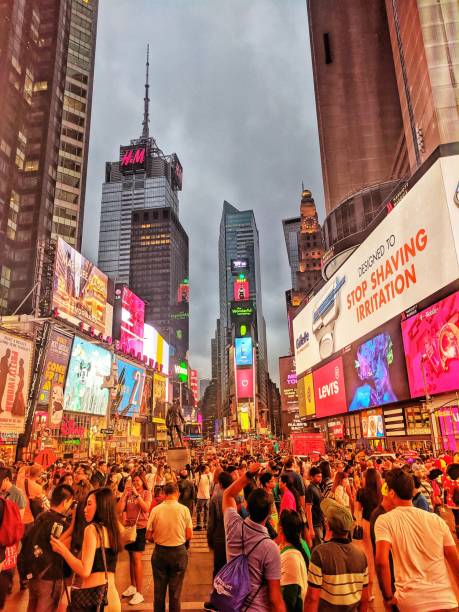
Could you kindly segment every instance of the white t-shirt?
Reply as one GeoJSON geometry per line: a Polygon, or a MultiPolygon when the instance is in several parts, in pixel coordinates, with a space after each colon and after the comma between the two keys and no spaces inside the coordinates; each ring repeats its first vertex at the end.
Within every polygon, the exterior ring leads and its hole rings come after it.
{"type": "Polygon", "coordinates": [[[375,524],[375,540],[390,542],[394,565],[397,606],[401,612],[426,612],[454,608],[458,605],[449,577],[444,554],[444,546],[454,546],[454,541],[445,521],[435,514],[411,506],[396,507],[395,509],[378,517],[375,524]]]}
{"type": "Polygon", "coordinates": [[[308,582],[307,581],[307,571],[305,562],[303,556],[298,550],[291,548],[286,548],[281,553],[281,577],[280,581],[281,587],[294,584],[301,586],[301,598],[304,601],[306,595],[308,582]]]}
{"type": "Polygon", "coordinates": [[[197,499],[210,499],[211,475],[209,474],[199,474],[197,477],[197,499]]]}

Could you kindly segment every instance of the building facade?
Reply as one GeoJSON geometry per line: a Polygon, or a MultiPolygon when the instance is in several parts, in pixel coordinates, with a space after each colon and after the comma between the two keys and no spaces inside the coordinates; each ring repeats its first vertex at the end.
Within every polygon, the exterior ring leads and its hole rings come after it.
{"type": "Polygon", "coordinates": [[[298,236],[301,224],[301,218],[297,217],[282,220],[283,230],[291,276],[292,289],[297,289],[297,273],[299,270],[299,255],[298,236]]]}
{"type": "Polygon", "coordinates": [[[298,246],[299,268],[296,274],[296,284],[293,288],[309,294],[321,279],[321,265],[324,252],[321,230],[316,207],[311,191],[305,189],[302,193],[300,208],[300,229],[298,235],[298,246]]]}

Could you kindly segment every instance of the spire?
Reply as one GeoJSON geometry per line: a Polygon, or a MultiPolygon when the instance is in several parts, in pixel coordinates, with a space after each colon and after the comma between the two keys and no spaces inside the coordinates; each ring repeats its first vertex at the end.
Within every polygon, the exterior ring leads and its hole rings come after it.
{"type": "Polygon", "coordinates": [[[143,123],[142,138],[146,139],[149,138],[149,104],[150,100],[149,95],[149,45],[147,45],[146,75],[145,89],[144,106],[144,114],[143,123]]]}

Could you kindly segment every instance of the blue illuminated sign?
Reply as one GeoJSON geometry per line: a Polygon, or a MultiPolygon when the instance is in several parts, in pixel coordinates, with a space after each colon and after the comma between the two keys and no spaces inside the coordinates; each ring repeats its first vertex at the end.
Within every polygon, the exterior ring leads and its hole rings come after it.
{"type": "Polygon", "coordinates": [[[253,361],[252,351],[253,353],[252,344],[252,337],[244,337],[242,338],[236,338],[235,341],[236,363],[237,366],[252,365],[253,361]]]}

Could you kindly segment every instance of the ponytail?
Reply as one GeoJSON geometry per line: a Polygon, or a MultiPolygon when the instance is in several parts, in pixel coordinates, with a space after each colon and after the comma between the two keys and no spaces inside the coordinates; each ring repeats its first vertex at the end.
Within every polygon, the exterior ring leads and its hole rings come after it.
{"type": "Polygon", "coordinates": [[[309,560],[301,542],[301,535],[303,528],[302,520],[298,512],[291,510],[283,510],[280,516],[280,524],[285,538],[287,542],[300,552],[306,565],[307,569],[309,565],[309,560]]]}

